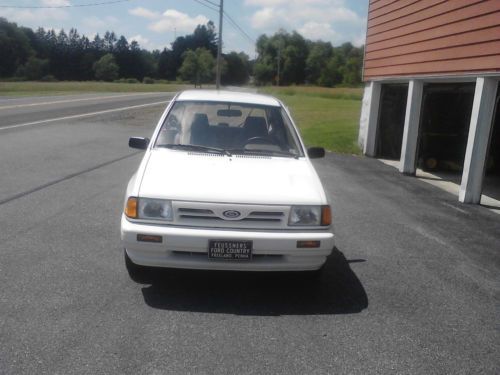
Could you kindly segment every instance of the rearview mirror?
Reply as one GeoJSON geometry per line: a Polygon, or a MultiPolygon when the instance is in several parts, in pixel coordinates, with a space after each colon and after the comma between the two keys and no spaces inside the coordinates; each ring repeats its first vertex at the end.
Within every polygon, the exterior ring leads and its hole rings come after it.
{"type": "Polygon", "coordinates": [[[309,158],[313,159],[314,158],[323,158],[325,155],[325,149],[322,147],[311,147],[307,149],[307,153],[309,157],[309,158]]]}
{"type": "Polygon", "coordinates": [[[129,139],[129,147],[143,150],[147,149],[148,146],[150,141],[148,138],[138,137],[132,137],[130,138],[129,139]]]}
{"type": "Polygon", "coordinates": [[[240,110],[228,109],[217,110],[217,116],[222,117],[240,117],[242,116],[242,112],[240,110]]]}

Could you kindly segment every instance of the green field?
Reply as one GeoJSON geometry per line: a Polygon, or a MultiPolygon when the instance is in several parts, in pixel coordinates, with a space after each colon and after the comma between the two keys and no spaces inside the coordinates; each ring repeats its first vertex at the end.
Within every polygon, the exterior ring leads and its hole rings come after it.
{"type": "Polygon", "coordinates": [[[362,88],[330,88],[308,87],[283,87],[264,88],[259,91],[271,94],[281,99],[290,110],[295,121],[300,128],[305,143],[310,146],[322,146],[328,150],[341,153],[360,154],[360,150],[357,143],[362,92],[362,88]]]}
{"type": "MultiPolygon", "coordinates": [[[[342,153],[359,154],[360,152],[357,142],[358,129],[362,94],[362,88],[327,88],[300,86],[290,86],[288,87],[264,87],[259,89],[260,92],[267,93],[278,97],[289,107],[295,120],[299,127],[307,145],[322,146],[328,150],[342,153]]],[[[72,94],[98,92],[173,92],[193,88],[193,86],[173,83],[157,83],[153,84],[93,82],[0,82],[0,96],[20,96],[72,94]]],[[[210,89],[214,86],[205,86],[210,89]]]]}

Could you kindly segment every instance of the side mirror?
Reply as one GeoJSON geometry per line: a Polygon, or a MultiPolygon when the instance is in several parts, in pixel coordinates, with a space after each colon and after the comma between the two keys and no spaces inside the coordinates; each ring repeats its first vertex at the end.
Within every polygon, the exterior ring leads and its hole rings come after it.
{"type": "Polygon", "coordinates": [[[129,147],[138,149],[143,150],[147,149],[148,146],[150,141],[148,138],[138,137],[133,137],[129,138],[129,147]]]}
{"type": "Polygon", "coordinates": [[[325,149],[322,147],[311,147],[307,149],[307,153],[310,159],[318,158],[323,158],[325,155],[325,149]]]}

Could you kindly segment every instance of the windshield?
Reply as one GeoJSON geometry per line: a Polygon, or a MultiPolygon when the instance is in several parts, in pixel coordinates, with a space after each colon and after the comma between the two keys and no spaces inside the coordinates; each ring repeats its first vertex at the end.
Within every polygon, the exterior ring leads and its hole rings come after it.
{"type": "Polygon", "coordinates": [[[304,156],[298,138],[298,137],[285,111],[279,107],[253,105],[236,103],[180,101],[176,102],[165,119],[155,143],[155,147],[166,147],[191,151],[197,149],[209,152],[240,153],[251,153],[268,154],[273,156],[294,157],[304,156]]]}

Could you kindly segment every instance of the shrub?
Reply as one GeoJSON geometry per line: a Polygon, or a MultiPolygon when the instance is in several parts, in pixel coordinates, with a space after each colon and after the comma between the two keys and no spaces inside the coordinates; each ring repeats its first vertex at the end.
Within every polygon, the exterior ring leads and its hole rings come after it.
{"type": "Polygon", "coordinates": [[[47,82],[56,82],[58,81],[53,75],[49,74],[44,76],[40,79],[40,81],[47,82]]]}
{"type": "Polygon", "coordinates": [[[154,84],[155,82],[155,80],[153,78],[149,77],[144,77],[143,79],[143,83],[146,84],[154,84]]]}
{"type": "Polygon", "coordinates": [[[135,78],[121,78],[113,81],[115,83],[139,83],[139,81],[135,78]]]}
{"type": "Polygon", "coordinates": [[[115,80],[118,76],[118,72],[119,68],[115,61],[113,54],[108,53],[101,57],[98,61],[93,64],[93,69],[95,74],[95,78],[99,80],[110,81],[115,80]]]}
{"type": "Polygon", "coordinates": [[[21,82],[29,80],[24,76],[18,76],[16,71],[16,76],[10,77],[6,77],[1,80],[3,82],[21,82]]]}

